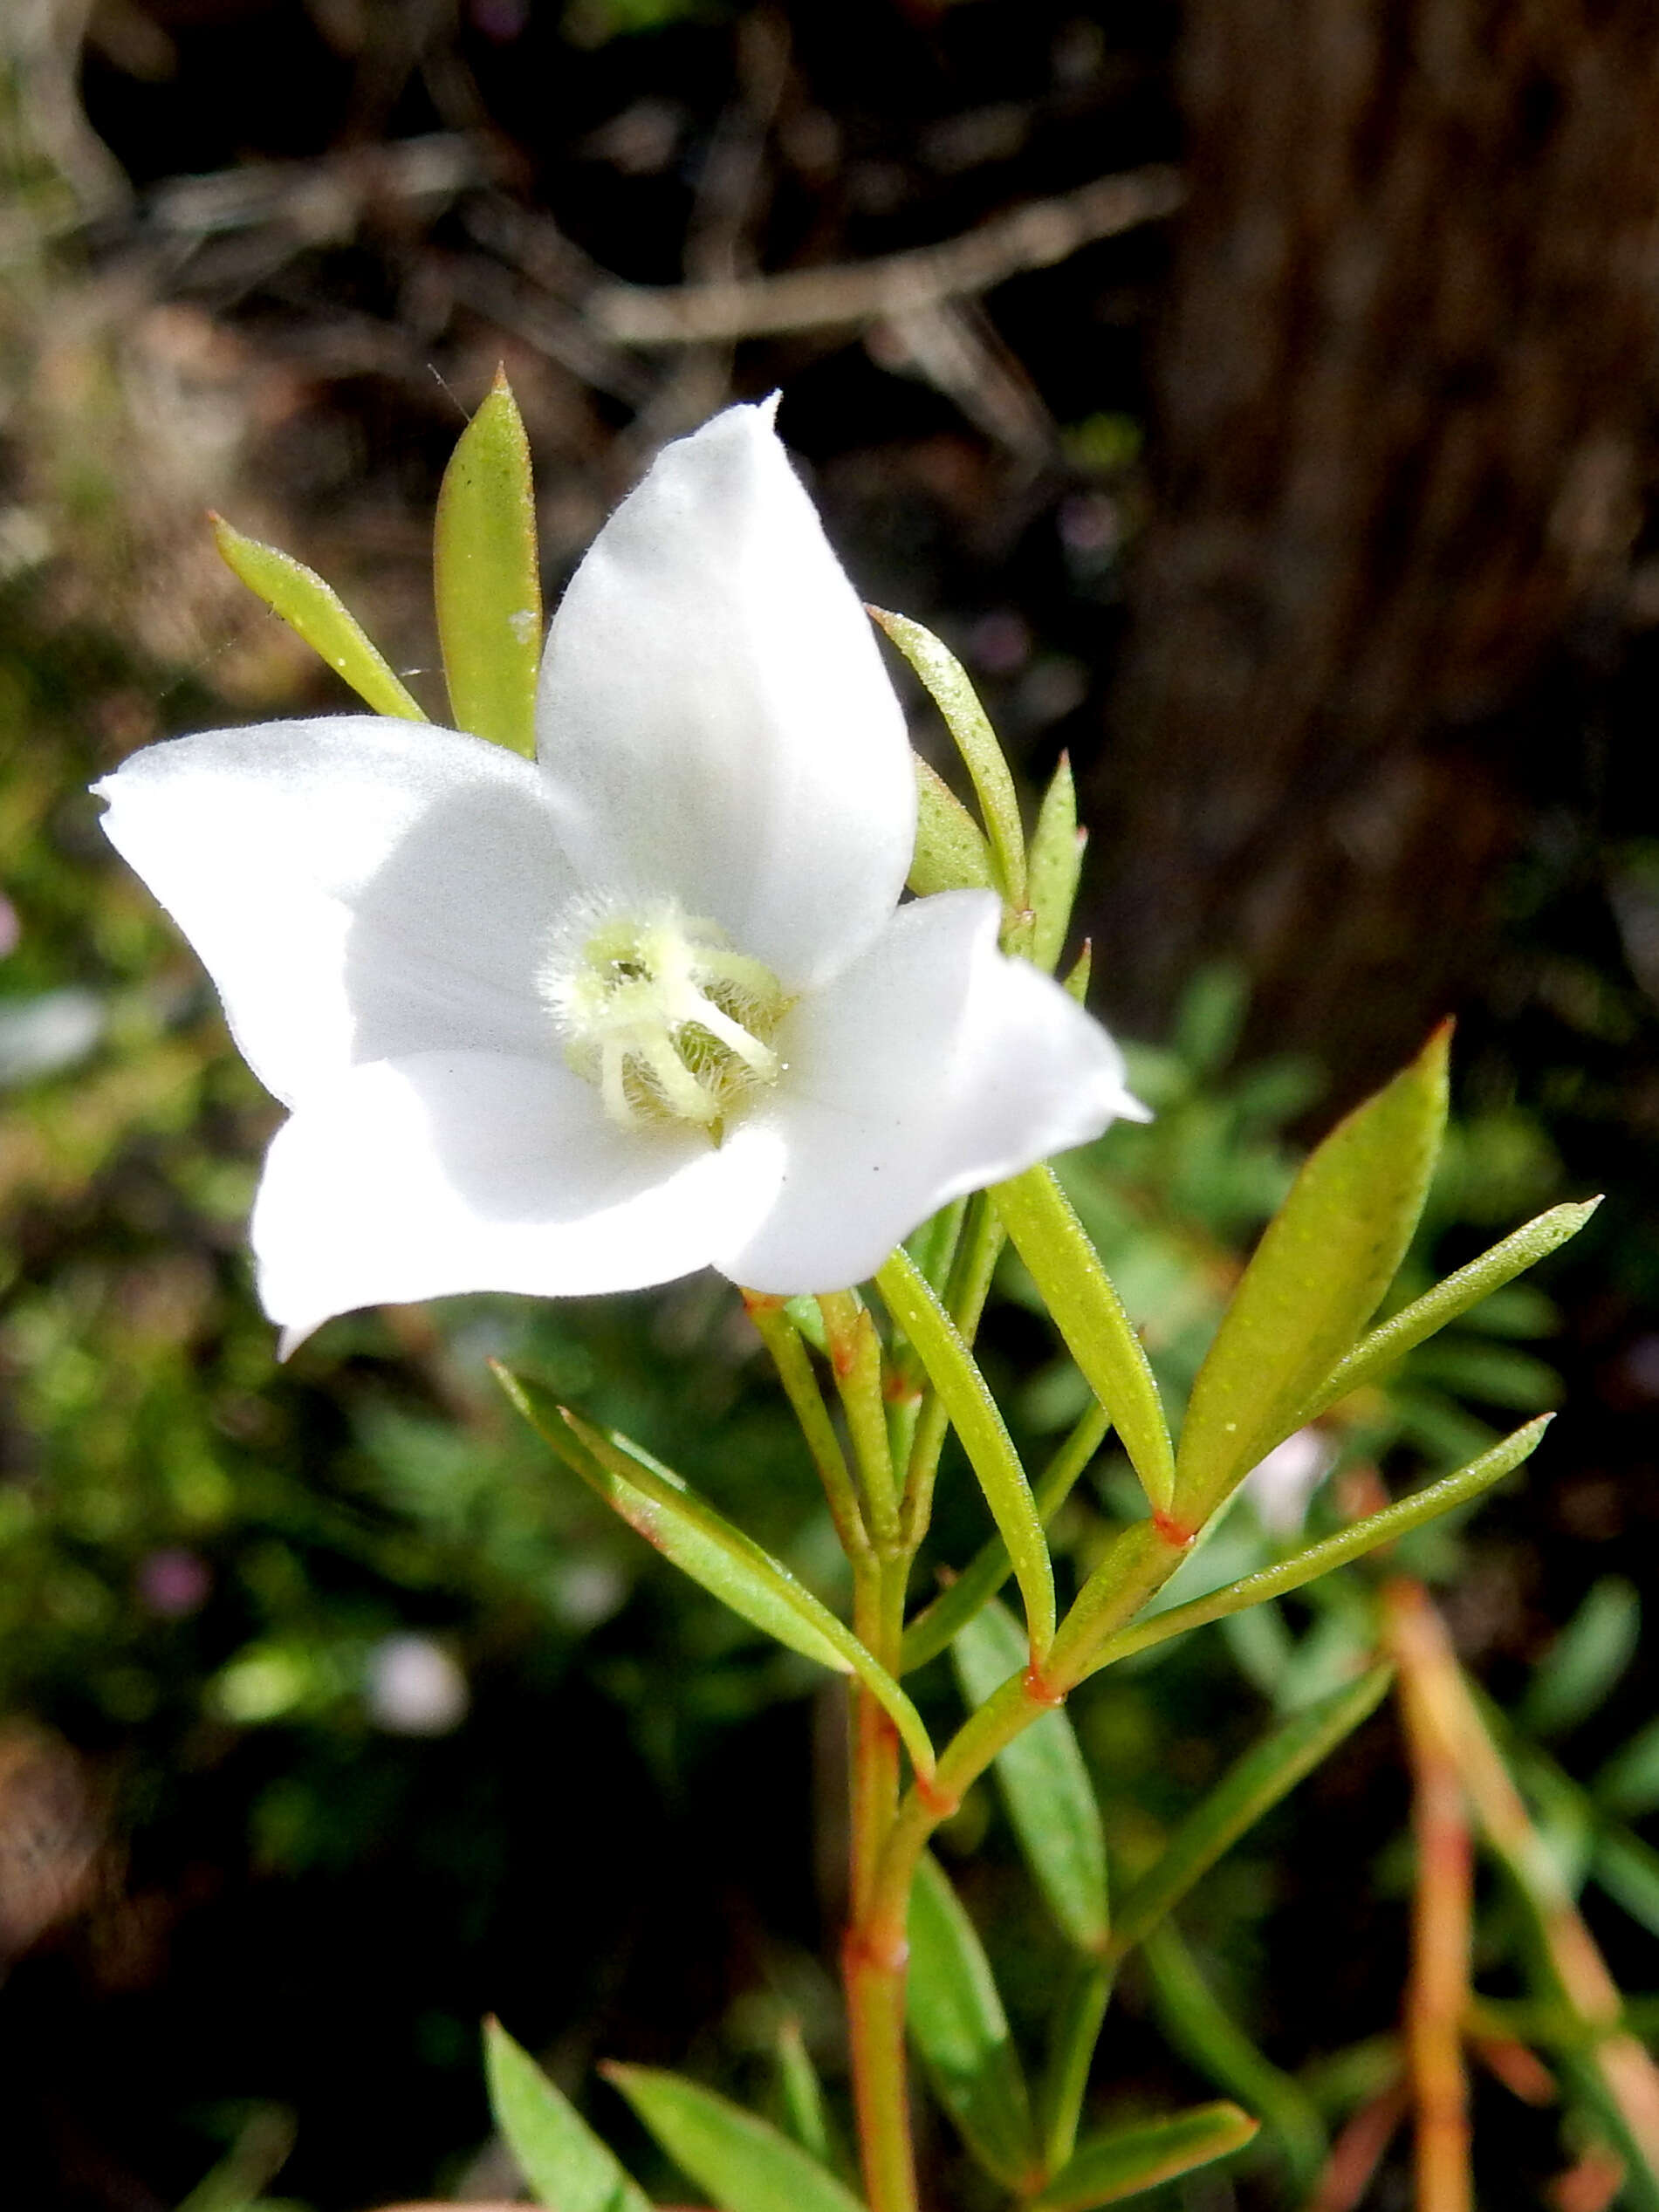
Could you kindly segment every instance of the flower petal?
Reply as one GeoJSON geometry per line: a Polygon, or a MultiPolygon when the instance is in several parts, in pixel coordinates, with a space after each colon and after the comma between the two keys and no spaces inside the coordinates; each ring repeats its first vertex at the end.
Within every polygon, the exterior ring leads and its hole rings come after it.
{"type": "Polygon", "coordinates": [[[442,1047],[555,1052],[551,1021],[535,996],[535,967],[572,884],[534,766],[492,744],[431,726],[367,716],[338,716],[206,733],[145,749],[95,789],[108,803],[105,832],[178,922],[214,977],[238,1045],[261,1080],[286,1104],[355,1063],[442,1047]]]}
{"type": "Polygon", "coordinates": [[[689,914],[717,921],[740,950],[764,962],[796,991],[828,980],[874,940],[895,908],[913,854],[916,805],[906,726],[868,622],[772,429],[771,404],[732,408],[666,450],[601,531],[569,586],[552,626],[538,703],[538,748],[564,841],[579,873],[597,891],[628,899],[677,898],[689,914]]]}
{"type": "Polygon", "coordinates": [[[785,1166],[778,1202],[754,1229],[735,1222],[716,1249],[714,1264],[734,1279],[760,1291],[792,1295],[844,1286],[869,1277],[899,1240],[949,1198],[1012,1174],[1054,1153],[1094,1138],[1115,1118],[1144,1118],[1144,1110],[1124,1090],[1122,1058],[1107,1033],[1045,975],[997,951],[998,901],[986,892],[945,892],[901,908],[879,942],[821,996],[799,1007],[781,1042],[789,1065],[767,1111],[735,1134],[727,1148],[782,1142],[785,1166]]]}
{"type": "Polygon", "coordinates": [[[619,1130],[606,1120],[593,1088],[556,1064],[489,1053],[430,1053],[358,1066],[307,1098],[271,1142],[251,1226],[262,1303],[296,1339],[334,1315],[369,1305],[483,1290],[564,1297],[667,1282],[707,1264],[719,1229],[733,1221],[751,1224],[772,1200],[777,1180],[763,1147],[745,1155],[711,1148],[698,1134],[619,1130]]]}

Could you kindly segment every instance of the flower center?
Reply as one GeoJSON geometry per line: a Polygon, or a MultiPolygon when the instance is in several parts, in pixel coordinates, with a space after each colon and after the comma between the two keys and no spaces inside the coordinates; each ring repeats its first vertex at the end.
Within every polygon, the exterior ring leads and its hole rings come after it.
{"type": "Polygon", "coordinates": [[[784,1065],[771,1043],[792,1001],[764,965],[733,949],[716,923],[688,917],[671,901],[641,914],[585,915],[562,938],[540,974],[541,992],[563,1037],[568,1065],[599,1087],[607,1113],[620,1127],[679,1122],[693,1124],[719,1143],[730,1115],[781,1074],[784,1065]]]}

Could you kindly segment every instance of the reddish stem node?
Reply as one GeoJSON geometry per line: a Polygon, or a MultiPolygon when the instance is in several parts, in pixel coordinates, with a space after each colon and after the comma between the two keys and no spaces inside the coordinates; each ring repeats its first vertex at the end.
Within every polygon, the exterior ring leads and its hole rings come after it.
{"type": "Polygon", "coordinates": [[[1183,1550],[1190,1546],[1197,1533],[1196,1529],[1162,1510],[1155,1509],[1151,1517],[1155,1530],[1162,1540],[1173,1548],[1183,1550]]]}
{"type": "Polygon", "coordinates": [[[941,1821],[951,1818],[960,1808],[960,1797],[943,1789],[931,1778],[918,1773],[915,1778],[915,1787],[917,1797],[935,1820],[941,1821]]]}
{"type": "Polygon", "coordinates": [[[1066,1689],[1051,1685],[1034,1661],[1028,1665],[1022,1678],[1025,1694],[1029,1702],[1047,1708],[1057,1708],[1064,1704],[1067,1693],[1066,1689]]]}

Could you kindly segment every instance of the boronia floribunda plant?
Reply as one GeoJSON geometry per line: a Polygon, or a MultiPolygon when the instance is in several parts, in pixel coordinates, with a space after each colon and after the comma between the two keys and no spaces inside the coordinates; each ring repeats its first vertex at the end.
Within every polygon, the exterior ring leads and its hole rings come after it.
{"type": "MultiPolygon", "coordinates": [[[[914,622],[874,613],[936,702],[966,764],[977,818],[915,757],[876,640],[773,434],[771,407],[733,408],[664,453],[601,533],[564,595],[544,651],[528,449],[511,392],[500,379],[458,444],[436,517],[436,611],[455,729],[434,727],[328,586],[287,556],[216,525],[230,565],[356,689],[373,712],[191,736],[140,752],[99,787],[109,836],[180,922],[214,976],[242,1052],[289,1112],[268,1157],[251,1225],[261,1298],[290,1346],[335,1313],[470,1289],[563,1296],[660,1283],[709,1264],[731,1277],[777,1368],[852,1570],[849,1621],[648,1453],[503,1370],[506,1394],[568,1469],[743,1620],[853,1684],[851,1918],[842,1955],[863,2202],[876,2212],[916,2206],[907,2051],[991,2182],[1039,2212],[1115,2204],[1242,2147],[1259,2117],[1224,2101],[1080,2137],[1092,2058],[1120,1966],[1137,1946],[1173,1942],[1167,1915],[1221,1854],[1377,1704],[1411,1642],[1399,1587],[1375,1609],[1371,1661],[1256,1744],[1110,1903],[1100,1808],[1063,1707],[1071,1692],[1112,1663],[1332,1572],[1475,1497],[1526,1459],[1545,1426],[1536,1420],[1452,1474],[1222,1588],[1158,1602],[1251,1471],[1285,1440],[1574,1232],[1590,1208],[1561,1205],[1376,1326],[1434,1169],[1446,1113],[1446,1032],[1310,1157],[1240,1280],[1173,1439],[1143,1348],[1046,1159],[1141,1109],[1111,1039],[1081,1008],[1087,955],[1058,984],[1083,844],[1063,763],[1026,842],[1009,770],[961,668],[914,622]],[[1033,1879],[1073,1958],[1034,2088],[1014,2046],[984,1950],[929,1839],[993,1768],[1033,1879]],[[1004,1243],[1016,1250],[1093,1400],[1034,1484],[972,1352],[1004,1243]],[[1114,1431],[1145,1496],[1078,1587],[1059,1588],[1044,1529],[1114,1431]],[[926,1602],[910,1587],[947,1433],[955,1429],[997,1535],[926,1602]],[[967,1709],[954,1734],[936,1743],[902,1679],[949,1648],[967,1709]]],[[[608,2075],[675,2166],[724,2212],[851,2212],[815,2077],[798,2042],[785,2055],[782,2127],[670,2072],[618,2065],[608,2075]]],[[[486,2053],[496,2113],[533,2192],[557,2212],[647,2212],[642,2193],[572,2105],[493,2024],[486,2053]]],[[[1642,2116],[1610,2078],[1607,2128],[1628,2154],[1642,2116]]]]}

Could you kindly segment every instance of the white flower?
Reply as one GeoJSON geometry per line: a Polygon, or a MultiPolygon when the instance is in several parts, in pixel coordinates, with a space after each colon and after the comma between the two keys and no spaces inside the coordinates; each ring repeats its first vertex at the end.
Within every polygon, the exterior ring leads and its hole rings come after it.
{"type": "Polygon", "coordinates": [[[468,736],[382,717],[332,716],[199,735],[143,750],[100,785],[106,832],[177,921],[214,976],[238,1047],[291,1115],[271,1144],[251,1224],[262,1301],[294,1342],[333,1314],[475,1289],[572,1295],[658,1284],[710,1264],[752,1289],[785,1295],[839,1287],[869,1276],[897,1240],[945,1201],[1092,1137],[1134,1106],[1113,1041],[1047,977],[998,952],[997,899],[965,890],[899,905],[915,828],[907,731],[873,633],[761,407],[734,407],[666,451],[595,540],[552,621],[539,686],[538,764],[468,736]]]}

